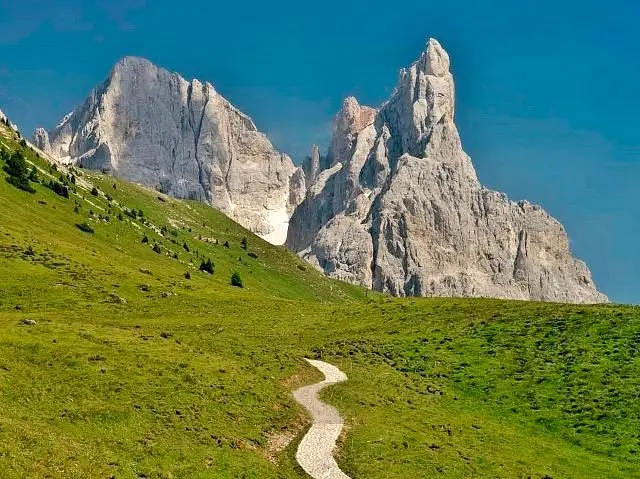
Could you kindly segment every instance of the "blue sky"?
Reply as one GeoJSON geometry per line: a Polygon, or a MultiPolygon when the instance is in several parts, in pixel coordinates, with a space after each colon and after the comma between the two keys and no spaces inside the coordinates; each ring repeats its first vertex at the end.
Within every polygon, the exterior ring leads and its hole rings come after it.
{"type": "Polygon", "coordinates": [[[314,141],[326,148],[333,118],[345,95],[355,95],[363,104],[378,105],[392,93],[399,69],[418,57],[428,36],[436,37],[450,53],[457,86],[457,120],[464,144],[486,186],[506,192],[513,199],[525,198],[542,205],[567,227],[574,253],[589,263],[598,286],[615,301],[640,303],[640,249],[636,245],[639,236],[640,172],[640,28],[640,2],[629,0],[541,0],[537,2],[410,0],[404,2],[352,1],[302,2],[298,1],[188,2],[137,0],[0,0],[0,107],[28,134],[38,125],[53,126],[64,114],[73,109],[123,55],[138,55],[185,76],[211,81],[222,94],[252,117],[277,145],[299,161],[314,141]]]}

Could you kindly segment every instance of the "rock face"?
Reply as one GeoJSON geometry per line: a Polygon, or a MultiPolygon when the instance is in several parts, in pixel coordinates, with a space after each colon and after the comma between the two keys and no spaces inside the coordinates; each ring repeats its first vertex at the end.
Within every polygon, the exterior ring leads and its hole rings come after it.
{"type": "Polygon", "coordinates": [[[105,82],[92,91],[82,106],[68,115],[50,132],[38,128],[34,136],[35,144],[46,153],[70,163],[107,171],[116,176],[154,188],[176,197],[200,200],[216,207],[244,226],[274,243],[284,244],[289,218],[297,203],[303,199],[306,189],[303,172],[296,168],[288,156],[276,151],[265,135],[259,132],[250,118],[237,109],[218,93],[210,83],[189,82],[177,74],[162,69],[141,58],[126,57],[117,64],[105,82]]]}
{"type": "Polygon", "coordinates": [[[452,296],[508,298],[583,303],[606,302],[607,298],[596,290],[587,266],[571,256],[568,238],[561,224],[539,207],[526,202],[512,202],[503,194],[485,189],[479,183],[472,162],[463,150],[454,120],[454,81],[449,69],[449,56],[436,40],[430,40],[419,60],[400,72],[399,84],[391,99],[378,110],[362,106],[353,98],[347,98],[337,118],[326,164],[321,168],[317,150],[304,168],[308,193],[290,220],[287,246],[331,276],[399,296],[452,296]]]}

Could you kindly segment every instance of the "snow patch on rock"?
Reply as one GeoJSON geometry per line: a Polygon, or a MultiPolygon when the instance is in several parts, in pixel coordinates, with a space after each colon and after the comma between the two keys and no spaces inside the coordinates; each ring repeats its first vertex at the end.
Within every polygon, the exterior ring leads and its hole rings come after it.
{"type": "Polygon", "coordinates": [[[273,231],[265,235],[260,235],[264,240],[275,245],[283,245],[286,241],[290,217],[287,211],[287,206],[281,206],[283,207],[273,210],[268,210],[267,215],[267,222],[273,229],[273,231]]]}

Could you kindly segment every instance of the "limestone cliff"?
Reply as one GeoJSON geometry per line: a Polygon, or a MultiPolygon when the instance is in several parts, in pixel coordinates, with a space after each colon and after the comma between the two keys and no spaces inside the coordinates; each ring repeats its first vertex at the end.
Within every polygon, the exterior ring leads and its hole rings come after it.
{"type": "Polygon", "coordinates": [[[325,169],[317,172],[314,160],[307,176],[313,178],[305,199],[296,210],[290,222],[286,245],[331,276],[396,295],[490,297],[585,303],[603,302],[608,299],[597,291],[586,264],[571,255],[568,238],[562,225],[539,207],[525,201],[513,203],[503,194],[483,188],[477,178],[472,162],[463,150],[454,119],[454,86],[448,55],[436,40],[430,40],[420,58],[408,68],[401,71],[398,87],[389,101],[377,109],[362,106],[353,98],[348,98],[337,117],[325,169]]]}
{"type": "Polygon", "coordinates": [[[293,187],[289,184],[297,169],[288,156],[276,151],[265,135],[259,132],[250,118],[238,110],[216,91],[212,85],[195,80],[188,82],[179,75],[157,67],[142,58],[126,57],[117,64],[105,82],[93,90],[82,105],[64,118],[56,128],[48,132],[42,129],[36,131],[34,141],[39,148],[70,163],[107,171],[116,176],[152,187],[176,197],[200,200],[218,208],[247,228],[278,244],[284,243],[289,215],[304,195],[305,186],[301,182],[302,173],[297,173],[293,187]]]}

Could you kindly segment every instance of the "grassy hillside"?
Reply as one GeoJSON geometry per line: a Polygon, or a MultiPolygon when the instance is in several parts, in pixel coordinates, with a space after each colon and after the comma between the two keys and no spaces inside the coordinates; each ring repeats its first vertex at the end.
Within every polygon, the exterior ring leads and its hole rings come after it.
{"type": "Polygon", "coordinates": [[[302,478],[292,455],[308,420],[289,394],[296,386],[319,379],[301,358],[318,357],[342,367],[350,381],[325,391],[325,399],[343,411],[348,427],[339,452],[339,463],[354,478],[484,477],[537,478],[640,477],[640,313],[631,307],[609,306],[590,307],[483,300],[427,299],[391,299],[327,279],[281,248],[270,246],[214,210],[201,204],[171,199],[152,191],[85,170],[57,171],[0,124],[0,147],[9,152],[22,150],[30,170],[35,164],[40,183],[28,182],[34,193],[19,189],[0,174],[0,404],[0,477],[5,478],[302,478]],[[61,177],[69,190],[68,199],[42,184],[61,177]],[[202,262],[210,259],[215,266],[213,275],[199,270],[202,262]],[[240,274],[244,289],[229,284],[234,271],[240,274]]]}

